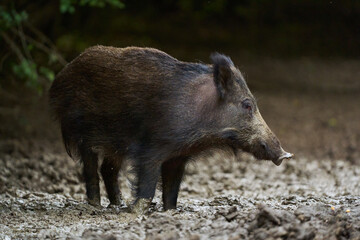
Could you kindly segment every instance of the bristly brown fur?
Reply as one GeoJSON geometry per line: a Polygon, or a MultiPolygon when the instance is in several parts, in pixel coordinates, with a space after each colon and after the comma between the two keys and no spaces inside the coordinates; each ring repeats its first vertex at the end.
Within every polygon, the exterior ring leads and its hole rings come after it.
{"type": "MultiPolygon", "coordinates": [[[[173,208],[176,204],[177,195],[186,163],[195,155],[211,148],[242,148],[257,152],[259,147],[249,143],[251,136],[270,137],[271,133],[265,131],[269,136],[262,136],[258,131],[262,126],[248,116],[248,112],[242,108],[242,101],[247,98],[256,107],[255,101],[239,71],[229,57],[217,53],[211,55],[212,65],[182,62],[157,49],[132,47],[122,48],[95,46],[86,50],[65,67],[57,76],[50,90],[50,104],[54,114],[60,123],[65,148],[72,158],[80,158],[84,166],[84,174],[89,202],[96,205],[100,202],[99,191],[97,153],[94,148],[102,149],[104,160],[101,167],[101,173],[104,179],[110,202],[115,205],[120,203],[117,177],[123,158],[130,158],[138,179],[134,185],[137,198],[153,198],[156,184],[161,176],[163,181],[163,197],[165,208],[173,208]]],[[[267,157],[267,153],[260,149],[261,155],[267,157]]]]}

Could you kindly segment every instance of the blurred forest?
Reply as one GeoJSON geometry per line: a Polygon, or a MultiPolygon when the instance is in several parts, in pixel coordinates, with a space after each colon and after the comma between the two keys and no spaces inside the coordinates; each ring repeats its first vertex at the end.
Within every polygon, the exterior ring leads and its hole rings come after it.
{"type": "Polygon", "coordinates": [[[323,58],[346,57],[357,58],[360,54],[360,2],[348,0],[343,1],[283,0],[272,1],[268,0],[244,1],[228,0],[201,0],[197,1],[185,0],[150,0],[146,1],[100,0],[18,1],[4,0],[0,6],[1,47],[0,51],[1,87],[9,81],[10,75],[14,74],[18,77],[24,79],[27,84],[41,91],[43,84],[38,75],[51,81],[58,70],[87,47],[97,44],[109,45],[121,47],[130,45],[155,47],[160,48],[184,60],[193,60],[193,55],[206,61],[209,51],[222,51],[230,54],[234,52],[245,54],[276,57],[289,57],[314,56],[323,58]]]}

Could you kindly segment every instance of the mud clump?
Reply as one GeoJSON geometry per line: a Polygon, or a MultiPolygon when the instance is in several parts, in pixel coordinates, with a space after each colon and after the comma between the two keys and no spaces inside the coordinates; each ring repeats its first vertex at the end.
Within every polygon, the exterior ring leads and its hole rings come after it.
{"type": "Polygon", "coordinates": [[[306,223],[302,224],[299,220],[297,220],[295,215],[291,213],[281,210],[277,211],[266,206],[262,204],[258,206],[258,213],[254,221],[250,226],[249,230],[250,234],[256,239],[269,239],[273,238],[290,239],[309,240],[314,239],[315,235],[315,229],[306,223]]]}

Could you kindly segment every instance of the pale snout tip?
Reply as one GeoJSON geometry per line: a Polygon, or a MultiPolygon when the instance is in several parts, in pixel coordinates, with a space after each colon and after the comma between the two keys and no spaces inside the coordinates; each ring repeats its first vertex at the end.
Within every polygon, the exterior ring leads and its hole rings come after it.
{"type": "Polygon", "coordinates": [[[294,154],[286,152],[285,152],[278,158],[282,160],[285,159],[289,159],[295,156],[294,155],[294,154]]]}
{"type": "Polygon", "coordinates": [[[294,155],[294,154],[283,151],[282,155],[277,159],[276,160],[272,160],[273,163],[278,166],[281,165],[282,161],[285,159],[290,159],[295,156],[294,155]]]}

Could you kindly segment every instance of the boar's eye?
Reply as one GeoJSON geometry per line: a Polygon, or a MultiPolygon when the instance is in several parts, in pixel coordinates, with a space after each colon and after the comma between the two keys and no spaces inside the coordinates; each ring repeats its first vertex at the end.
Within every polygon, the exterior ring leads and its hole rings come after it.
{"type": "Polygon", "coordinates": [[[247,99],[243,101],[242,104],[243,109],[247,111],[248,113],[252,113],[252,104],[250,100],[248,99],[247,99]]]}

